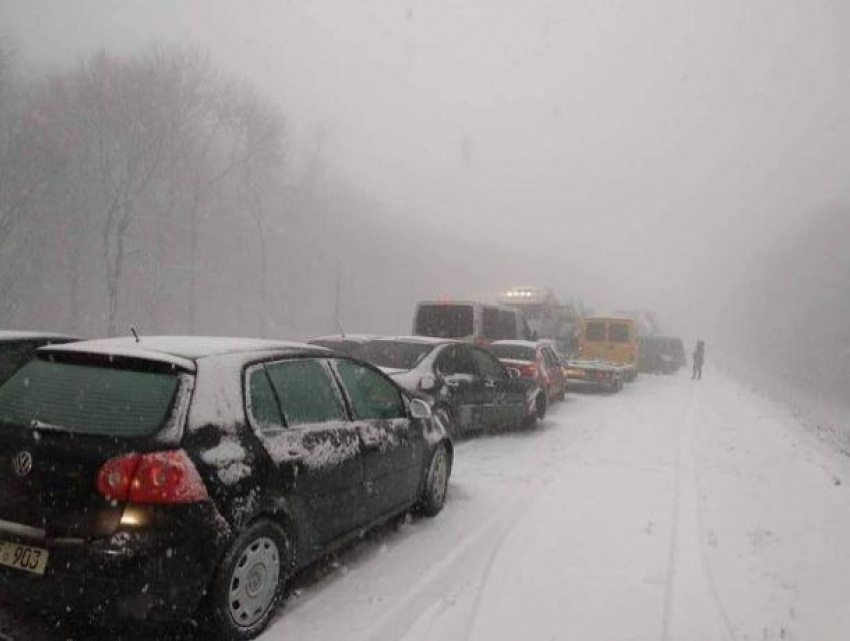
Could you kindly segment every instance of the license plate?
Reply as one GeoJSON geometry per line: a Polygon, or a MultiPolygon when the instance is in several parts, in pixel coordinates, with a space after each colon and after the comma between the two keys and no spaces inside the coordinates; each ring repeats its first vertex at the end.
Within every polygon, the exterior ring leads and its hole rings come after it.
{"type": "Polygon", "coordinates": [[[0,541],[0,565],[9,567],[40,575],[44,575],[49,555],[47,550],[4,541],[0,541]]]}
{"type": "Polygon", "coordinates": [[[582,370],[574,369],[568,369],[567,372],[567,376],[571,378],[584,378],[585,376],[584,372],[582,370]]]}

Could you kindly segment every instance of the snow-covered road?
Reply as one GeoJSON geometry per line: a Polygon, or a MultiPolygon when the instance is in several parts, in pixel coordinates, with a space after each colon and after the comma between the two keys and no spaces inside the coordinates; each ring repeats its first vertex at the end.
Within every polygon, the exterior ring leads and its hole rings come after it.
{"type": "MultiPolygon", "coordinates": [[[[617,396],[571,394],[536,431],[477,438],[458,445],[449,501],[441,516],[392,524],[299,578],[285,608],[263,639],[313,641],[343,638],[348,641],[651,640],[781,640],[842,641],[850,638],[850,460],[816,439],[783,410],[713,372],[698,384],[685,377],[644,377],[617,396]]],[[[12,638],[33,638],[32,627],[12,625],[12,638]]],[[[0,632],[8,632],[9,612],[0,611],[0,632]]]]}
{"type": "Polygon", "coordinates": [[[343,555],[328,575],[302,586],[265,639],[378,641],[617,640],[847,640],[850,629],[850,495],[850,462],[814,438],[781,409],[716,374],[698,383],[679,377],[643,377],[619,396],[571,395],[537,431],[476,439],[459,445],[449,504],[436,520],[418,520],[372,538],[343,555]]]}

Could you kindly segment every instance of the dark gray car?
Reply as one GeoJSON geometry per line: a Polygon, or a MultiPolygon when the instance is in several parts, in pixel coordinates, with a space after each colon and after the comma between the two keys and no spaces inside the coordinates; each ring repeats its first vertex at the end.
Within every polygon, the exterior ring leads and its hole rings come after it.
{"type": "Polygon", "coordinates": [[[427,398],[432,404],[435,415],[452,434],[460,435],[468,432],[526,425],[531,426],[547,412],[546,396],[537,383],[520,377],[518,373],[507,368],[486,349],[455,340],[413,336],[375,339],[365,344],[358,350],[358,357],[379,367],[403,387],[413,393],[427,398]]]}

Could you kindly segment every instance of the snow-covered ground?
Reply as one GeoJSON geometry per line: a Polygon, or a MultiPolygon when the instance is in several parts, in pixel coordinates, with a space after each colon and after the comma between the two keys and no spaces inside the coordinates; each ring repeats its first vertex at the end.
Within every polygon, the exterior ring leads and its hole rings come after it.
{"type": "Polygon", "coordinates": [[[650,640],[844,640],[850,637],[850,608],[845,607],[850,578],[850,461],[806,431],[786,412],[712,371],[697,384],[686,377],[642,377],[619,395],[570,395],[536,431],[477,438],[458,445],[449,501],[441,516],[388,526],[298,579],[286,607],[263,639],[311,641],[344,638],[348,641],[650,640]]]}
{"type": "Polygon", "coordinates": [[[619,640],[845,640],[850,637],[850,488],[850,462],[808,434],[785,412],[713,372],[696,384],[687,377],[643,377],[619,395],[570,395],[536,432],[480,438],[459,445],[448,506],[436,520],[419,520],[354,548],[332,574],[302,589],[264,638],[272,639],[376,641],[619,640]]]}

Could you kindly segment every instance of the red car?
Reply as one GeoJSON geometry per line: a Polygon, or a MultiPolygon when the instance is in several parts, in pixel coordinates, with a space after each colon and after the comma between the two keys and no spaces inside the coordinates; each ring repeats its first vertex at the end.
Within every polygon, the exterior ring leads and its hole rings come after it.
{"type": "Polygon", "coordinates": [[[542,389],[547,390],[547,401],[563,400],[567,387],[566,377],[558,357],[547,343],[518,340],[505,340],[493,342],[489,347],[490,351],[507,367],[517,369],[523,377],[536,380],[542,389]]]}

